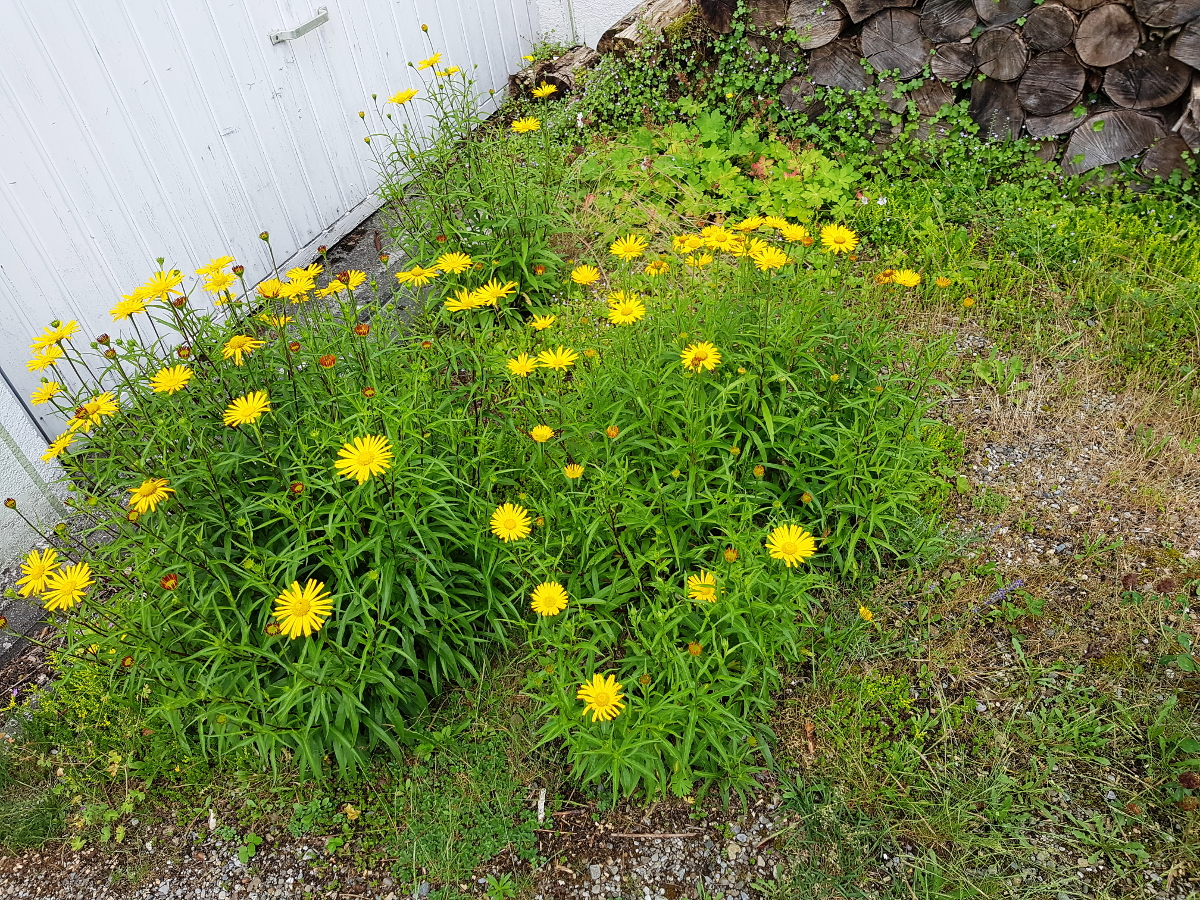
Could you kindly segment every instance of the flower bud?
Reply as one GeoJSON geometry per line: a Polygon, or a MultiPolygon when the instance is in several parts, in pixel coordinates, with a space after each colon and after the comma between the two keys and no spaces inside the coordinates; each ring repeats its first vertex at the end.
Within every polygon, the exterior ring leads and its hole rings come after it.
{"type": "Polygon", "coordinates": [[[336,274],[336,279],[341,282],[347,284],[350,279],[350,275],[349,271],[343,271],[336,274]]]}
{"type": "Polygon", "coordinates": [[[131,668],[134,664],[134,658],[128,654],[127,656],[123,657],[121,661],[121,666],[124,668],[131,668]]]}
{"type": "Polygon", "coordinates": [[[179,347],[176,352],[179,358],[184,359],[190,358],[191,354],[191,350],[190,346],[185,344],[179,347]]]}
{"type": "Polygon", "coordinates": [[[385,253],[381,253],[379,256],[379,260],[382,265],[387,266],[389,263],[390,258],[389,254],[385,253]]]}
{"type": "Polygon", "coordinates": [[[116,350],[112,348],[108,348],[103,354],[105,358],[111,359],[116,358],[117,354],[116,350]]]}
{"type": "Polygon", "coordinates": [[[8,622],[7,617],[0,615],[0,630],[7,628],[8,622]]]}
{"type": "Polygon", "coordinates": [[[365,119],[365,111],[360,111],[359,110],[358,115],[361,119],[365,119]]]}
{"type": "Polygon", "coordinates": [[[7,508],[14,509],[16,508],[17,504],[16,500],[13,498],[7,498],[4,500],[4,504],[7,508]]]}
{"type": "Polygon", "coordinates": [[[760,478],[764,477],[765,473],[765,468],[761,465],[756,465],[753,470],[754,477],[760,478]]]}
{"type": "Polygon", "coordinates": [[[611,439],[614,439],[618,437],[620,430],[618,426],[614,425],[611,425],[607,427],[605,434],[611,439]]]}
{"type": "Polygon", "coordinates": [[[291,341],[287,346],[289,351],[293,353],[301,351],[301,344],[295,341],[291,341]]]}
{"type": "Polygon", "coordinates": [[[259,236],[261,240],[265,242],[269,242],[269,232],[264,230],[259,236]]]}
{"type": "Polygon", "coordinates": [[[101,345],[106,346],[110,343],[110,337],[106,332],[96,338],[96,342],[101,345]]]}
{"type": "Polygon", "coordinates": [[[160,585],[163,590],[172,591],[177,588],[180,580],[179,575],[174,573],[170,573],[161,577],[160,585]]]}
{"type": "Polygon", "coordinates": [[[446,235],[441,234],[436,237],[436,241],[439,243],[445,243],[448,239],[446,235]]]}
{"type": "Polygon", "coordinates": [[[724,551],[724,558],[726,562],[732,563],[737,561],[739,557],[739,553],[737,549],[733,547],[727,547],[724,551]]]}
{"type": "Polygon", "coordinates": [[[186,296],[179,296],[181,297],[173,298],[171,301],[172,306],[176,308],[181,308],[185,305],[187,300],[186,296]]]}
{"type": "Polygon", "coordinates": [[[279,624],[271,621],[265,628],[265,633],[269,636],[278,636],[281,632],[281,628],[279,624]]]}
{"type": "Polygon", "coordinates": [[[325,245],[320,245],[317,249],[318,255],[325,256],[328,252],[328,247],[325,245]]]}
{"type": "Polygon", "coordinates": [[[336,364],[337,358],[334,354],[326,354],[319,357],[318,361],[320,366],[327,369],[331,368],[336,364]]]}
{"type": "Polygon", "coordinates": [[[372,142],[371,141],[370,137],[364,137],[363,139],[366,144],[370,144],[372,142]]]}
{"type": "Polygon", "coordinates": [[[421,30],[426,33],[428,32],[428,25],[423,23],[421,26],[421,30]]]}
{"type": "Polygon", "coordinates": [[[236,276],[240,277],[244,274],[245,268],[243,265],[234,265],[232,268],[232,273],[236,276]]]}
{"type": "Polygon", "coordinates": [[[362,390],[362,395],[366,398],[372,398],[376,395],[376,391],[374,387],[368,386],[362,390]]]}
{"type": "Polygon", "coordinates": [[[535,275],[541,275],[545,273],[546,269],[544,265],[540,264],[536,264],[533,270],[535,275]]]}
{"type": "Polygon", "coordinates": [[[127,520],[132,523],[136,523],[140,517],[140,513],[136,510],[130,510],[126,516],[127,520]]]}
{"type": "Polygon", "coordinates": [[[432,347],[432,343],[428,340],[424,340],[421,344],[421,349],[429,349],[432,347]]]}
{"type": "Polygon", "coordinates": [[[300,495],[305,489],[305,485],[301,482],[292,482],[289,487],[289,492],[294,495],[300,495]]]}

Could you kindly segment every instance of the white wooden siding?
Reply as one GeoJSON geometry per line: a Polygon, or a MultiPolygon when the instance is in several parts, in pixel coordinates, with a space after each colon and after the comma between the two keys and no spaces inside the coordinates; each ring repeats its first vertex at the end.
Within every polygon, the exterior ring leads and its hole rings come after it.
{"type": "MultiPolygon", "coordinates": [[[[358,111],[402,88],[421,86],[409,63],[430,55],[422,24],[446,63],[472,72],[481,91],[502,89],[537,33],[537,10],[529,0],[0,0],[0,25],[5,31],[5,54],[0,57],[0,365],[24,400],[40,379],[25,370],[29,339],[53,318],[76,318],[89,339],[102,332],[118,334],[106,311],[157,268],[158,256],[186,272],[215,255],[230,253],[256,278],[265,275],[270,260],[258,234],[267,229],[280,260],[341,235],[369,211],[376,182],[358,111]],[[318,6],[328,7],[329,21],[296,40],[272,46],[269,33],[295,28],[314,17],[318,6]]],[[[43,418],[44,430],[57,434],[60,423],[43,418]]]]}

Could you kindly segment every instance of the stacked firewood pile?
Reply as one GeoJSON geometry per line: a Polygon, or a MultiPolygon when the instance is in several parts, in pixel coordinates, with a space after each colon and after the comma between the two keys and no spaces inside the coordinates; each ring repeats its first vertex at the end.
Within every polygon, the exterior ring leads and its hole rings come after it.
{"type": "MultiPolygon", "coordinates": [[[[1137,157],[1143,174],[1164,176],[1191,165],[1185,154],[1200,147],[1200,0],[923,0],[746,0],[754,28],[748,36],[748,50],[771,49],[792,72],[780,98],[791,109],[810,112],[818,85],[860,91],[877,82],[889,107],[899,113],[912,101],[921,117],[933,117],[943,105],[968,97],[970,114],[987,137],[1009,139],[1027,135],[1041,142],[1039,154],[1059,157],[1065,173],[1074,174],[1137,157]]],[[[648,41],[695,8],[715,33],[730,33],[737,0],[648,0],[607,31],[598,44],[599,53],[624,51],[648,41]]],[[[572,70],[583,60],[563,58],[572,70]]],[[[552,62],[547,75],[557,76],[552,62]]]]}

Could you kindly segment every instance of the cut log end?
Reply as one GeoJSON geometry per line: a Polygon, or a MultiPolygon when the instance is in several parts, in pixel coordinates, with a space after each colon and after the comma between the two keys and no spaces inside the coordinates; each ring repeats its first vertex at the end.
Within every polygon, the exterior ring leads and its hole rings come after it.
{"type": "Polygon", "coordinates": [[[1081,61],[1086,65],[1094,67],[1107,67],[1127,58],[1137,46],[1141,39],[1140,26],[1125,6],[1115,3],[1110,3],[1092,10],[1085,15],[1079,25],[1075,37],[1075,49],[1081,61]]]}
{"type": "Polygon", "coordinates": [[[1167,133],[1157,118],[1141,111],[1120,109],[1109,112],[1091,115],[1073,131],[1063,156],[1062,169],[1065,174],[1074,175],[1127,159],[1145,150],[1167,133]]]}
{"type": "Polygon", "coordinates": [[[863,55],[875,70],[881,72],[898,72],[900,78],[912,78],[919,74],[928,63],[932,46],[925,37],[920,26],[920,17],[910,9],[884,9],[870,18],[863,26],[860,38],[863,55]]]}

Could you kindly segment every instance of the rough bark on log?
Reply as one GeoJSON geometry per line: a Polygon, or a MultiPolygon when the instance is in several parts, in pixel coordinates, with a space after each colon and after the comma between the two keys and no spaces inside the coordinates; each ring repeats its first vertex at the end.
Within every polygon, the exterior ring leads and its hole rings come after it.
{"type": "Polygon", "coordinates": [[[1134,9],[1137,16],[1143,23],[1152,28],[1165,28],[1184,24],[1200,17],[1200,0],[1134,0],[1134,9]]]}
{"type": "Polygon", "coordinates": [[[1042,117],[1050,116],[1074,106],[1082,95],[1086,80],[1086,69],[1067,51],[1058,50],[1044,53],[1035,57],[1022,77],[1018,86],[1018,97],[1023,107],[1032,115],[1042,117]]]}
{"type": "Polygon", "coordinates": [[[1088,11],[1111,1],[1112,0],[1063,0],[1064,3],[1072,9],[1081,13],[1088,11]]]}
{"type": "Polygon", "coordinates": [[[1046,3],[1030,12],[1022,28],[1022,35],[1031,48],[1036,51],[1058,50],[1067,46],[1073,38],[1077,24],[1077,15],[1065,5],[1057,3],[1046,3]]]}
{"type": "Polygon", "coordinates": [[[957,83],[964,81],[970,76],[974,69],[974,57],[972,44],[967,43],[954,43],[938,45],[931,59],[931,69],[934,76],[944,82],[957,83]]]}
{"type": "Polygon", "coordinates": [[[916,89],[907,95],[907,99],[914,103],[919,114],[925,117],[931,117],[937,115],[944,106],[955,103],[955,92],[948,85],[936,80],[927,80],[916,89]]]}
{"type": "Polygon", "coordinates": [[[845,0],[844,4],[848,15],[853,23],[858,24],[878,12],[889,7],[904,8],[915,6],[915,0],[845,0]]]}
{"type": "Polygon", "coordinates": [[[1026,15],[1034,6],[1034,0],[974,0],[976,12],[987,27],[1009,24],[1016,21],[1026,15]]]}
{"type": "Polygon", "coordinates": [[[1180,171],[1185,178],[1191,175],[1193,167],[1191,160],[1184,158],[1184,154],[1189,152],[1189,147],[1185,140],[1177,134],[1169,134],[1164,138],[1158,140],[1148,150],[1138,166],[1138,171],[1143,175],[1151,178],[1155,177],[1168,178],[1173,172],[1180,171]]]}
{"type": "Polygon", "coordinates": [[[1034,155],[1045,162],[1052,162],[1057,155],[1058,147],[1056,142],[1051,140],[1044,140],[1034,149],[1034,155]]]}
{"type": "Polygon", "coordinates": [[[612,44],[613,38],[638,20],[643,12],[649,4],[650,0],[644,0],[639,5],[607,29],[601,36],[597,42],[596,49],[598,53],[605,54],[611,52],[613,48],[612,44]]]}
{"type": "Polygon", "coordinates": [[[1085,15],[1077,28],[1075,38],[1075,49],[1081,61],[1088,66],[1105,67],[1112,65],[1128,57],[1141,41],[1140,26],[1126,7],[1117,3],[1110,3],[1092,10],[1085,15]]]}
{"type": "Polygon", "coordinates": [[[972,0],[925,0],[920,9],[922,31],[929,40],[938,43],[956,41],[967,36],[977,23],[977,14],[972,0]]]}
{"type": "Polygon", "coordinates": [[[736,0],[696,0],[702,18],[712,31],[719,34],[727,34],[732,32],[732,21],[736,6],[736,0]]]}
{"type": "Polygon", "coordinates": [[[584,45],[573,49],[552,62],[542,73],[541,78],[558,89],[561,95],[574,93],[577,73],[594,66],[600,61],[600,54],[584,45]]]}
{"type": "Polygon", "coordinates": [[[996,140],[1009,140],[1018,138],[1026,115],[1018,99],[1015,86],[1010,83],[989,78],[972,82],[969,110],[970,117],[980,126],[983,136],[996,140]]]}
{"type": "Polygon", "coordinates": [[[808,113],[812,105],[817,85],[808,77],[803,75],[797,75],[785,82],[780,89],[780,98],[783,106],[792,111],[808,113]]]}
{"type": "Polygon", "coordinates": [[[864,91],[872,82],[871,76],[867,74],[860,61],[861,57],[856,39],[852,38],[844,38],[830,43],[813,51],[809,61],[808,74],[816,84],[829,87],[838,87],[848,91],[864,91]]]}
{"type": "Polygon", "coordinates": [[[1073,131],[1063,156],[1062,169],[1066,175],[1079,174],[1095,168],[1127,159],[1145,150],[1166,134],[1160,120],[1144,112],[1126,109],[1088,116],[1082,124],[1073,131]]]}
{"type": "Polygon", "coordinates": [[[785,23],[788,11],[788,0],[751,0],[748,4],[750,8],[751,22],[756,28],[765,29],[772,29],[780,27],[785,23]]]}
{"type": "Polygon", "coordinates": [[[1068,135],[1085,120],[1087,113],[1082,111],[1077,115],[1074,108],[1051,116],[1043,117],[1027,116],[1025,120],[1025,128],[1031,137],[1041,139],[1068,135]]]}
{"type": "Polygon", "coordinates": [[[1194,78],[1191,88],[1190,97],[1183,114],[1171,129],[1180,135],[1193,151],[1200,151],[1200,78],[1194,78]]]}
{"type": "Polygon", "coordinates": [[[870,18],[863,26],[860,37],[863,55],[877,72],[898,70],[900,78],[913,78],[921,72],[929,60],[931,45],[922,32],[920,26],[920,18],[912,9],[885,9],[870,18]]]}
{"type": "Polygon", "coordinates": [[[1103,85],[1104,91],[1118,106],[1134,109],[1151,109],[1168,105],[1183,95],[1192,77],[1192,70],[1188,65],[1163,53],[1149,53],[1139,50],[1124,60],[1106,69],[1103,85]]]}
{"type": "Polygon", "coordinates": [[[997,27],[984,32],[974,41],[974,58],[976,67],[987,76],[1002,81],[1012,81],[1020,77],[1028,62],[1029,54],[1025,42],[1014,29],[1006,27],[997,27]]]}
{"type": "Polygon", "coordinates": [[[796,45],[805,50],[812,50],[825,45],[837,39],[843,28],[846,16],[839,4],[830,0],[793,0],[787,12],[787,24],[795,31],[799,38],[796,45]]]}
{"type": "Polygon", "coordinates": [[[598,52],[627,52],[643,45],[649,40],[657,38],[665,28],[686,14],[690,8],[690,0],[649,0],[636,10],[632,21],[610,36],[611,29],[602,36],[597,47],[598,52]],[[607,37],[607,51],[602,49],[607,37]]]}
{"type": "Polygon", "coordinates": [[[1200,69],[1200,19],[1189,24],[1176,36],[1169,49],[1169,54],[1176,59],[1186,63],[1193,68],[1200,69]]]}

